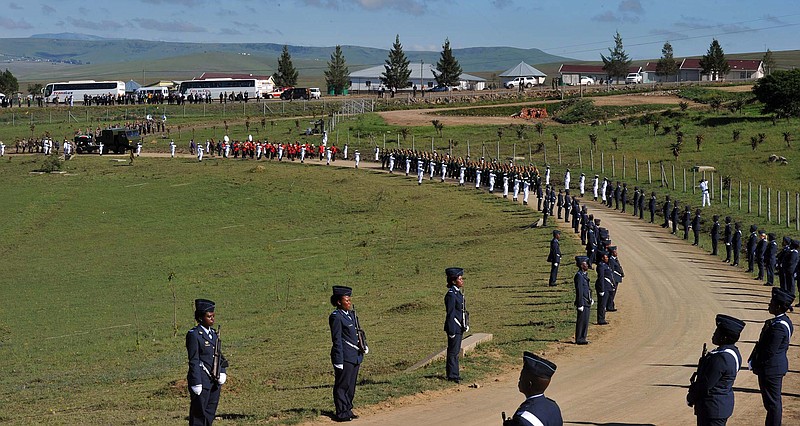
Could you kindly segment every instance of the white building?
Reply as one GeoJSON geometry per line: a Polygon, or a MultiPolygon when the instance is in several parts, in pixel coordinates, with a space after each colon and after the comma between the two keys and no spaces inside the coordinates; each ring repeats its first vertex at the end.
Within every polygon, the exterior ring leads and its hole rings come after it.
{"type": "MultiPolygon", "coordinates": [[[[385,66],[381,65],[349,73],[350,75],[350,92],[359,91],[379,91],[382,86],[381,77],[385,70],[385,66]]],[[[411,72],[409,79],[409,86],[405,89],[400,90],[413,90],[414,85],[419,89],[423,86],[427,91],[437,86],[434,74],[435,69],[433,64],[416,64],[412,62],[408,65],[411,72]]],[[[457,87],[453,87],[454,90],[485,90],[486,80],[482,78],[461,72],[460,83],[457,87]]]]}

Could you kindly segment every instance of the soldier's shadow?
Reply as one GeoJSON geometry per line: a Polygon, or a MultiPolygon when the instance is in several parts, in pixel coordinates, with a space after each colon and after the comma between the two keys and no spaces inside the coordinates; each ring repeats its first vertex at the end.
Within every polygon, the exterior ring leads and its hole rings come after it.
{"type": "Polygon", "coordinates": [[[563,424],[585,425],[608,426],[655,426],[654,424],[648,423],[633,423],[613,422],[609,422],[601,423],[597,422],[575,421],[570,421],[566,420],[563,424]]]}

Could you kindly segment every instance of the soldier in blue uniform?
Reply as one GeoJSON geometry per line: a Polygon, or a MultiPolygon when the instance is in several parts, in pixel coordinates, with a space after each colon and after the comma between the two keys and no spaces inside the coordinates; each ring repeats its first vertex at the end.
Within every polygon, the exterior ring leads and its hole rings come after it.
{"type": "Polygon", "coordinates": [[[767,412],[765,425],[769,426],[773,425],[780,426],[782,421],[782,409],[781,392],[783,376],[788,372],[788,361],[787,354],[793,329],[792,322],[786,313],[789,309],[794,299],[793,295],[779,288],[773,287],[771,299],[768,306],[768,311],[775,316],[766,321],[759,338],[748,360],[749,367],[757,376],[763,404],[767,412]]]}
{"type": "Polygon", "coordinates": [[[641,194],[640,195],[639,187],[635,186],[634,190],[633,201],[633,215],[634,217],[639,215],[639,209],[640,205],[639,202],[641,194]]]}
{"type": "Polygon", "coordinates": [[[733,233],[732,229],[731,220],[732,220],[730,216],[725,216],[725,225],[724,232],[723,236],[726,247],[726,258],[723,262],[730,263],[731,259],[732,249],[732,245],[731,247],[733,233]]]}
{"type": "Polygon", "coordinates": [[[655,216],[656,210],[656,204],[657,202],[656,197],[656,193],[652,191],[651,196],[651,197],[649,201],[648,207],[650,215],[650,219],[649,223],[654,223],[655,216]]]}
{"type": "Polygon", "coordinates": [[[662,212],[664,217],[664,222],[662,225],[663,228],[669,228],[669,225],[672,208],[669,195],[666,195],[666,197],[665,202],[662,208],[662,212]]]}
{"type": "Polygon", "coordinates": [[[610,292],[614,289],[613,278],[613,274],[609,265],[609,257],[607,252],[603,251],[599,251],[596,258],[597,262],[595,287],[598,297],[597,320],[597,325],[607,325],[608,323],[605,318],[610,292]]]}
{"type": "Polygon", "coordinates": [[[700,209],[696,209],[694,217],[693,217],[691,225],[694,237],[694,241],[692,245],[697,246],[699,245],[699,240],[701,224],[702,224],[701,211],[700,209]]]}
{"type": "Polygon", "coordinates": [[[544,396],[544,392],[548,387],[557,368],[555,364],[527,351],[523,353],[523,364],[518,383],[518,390],[525,395],[526,399],[517,410],[512,418],[504,420],[503,426],[559,426],[564,425],[560,409],[556,402],[544,396]]]}
{"type": "Polygon", "coordinates": [[[718,244],[720,228],[719,219],[719,215],[713,215],[713,222],[712,227],[710,233],[711,234],[712,252],[711,254],[715,256],[718,255],[718,244]]]}
{"type": "Polygon", "coordinates": [[[624,277],[624,271],[618,259],[617,246],[608,246],[609,255],[609,266],[611,270],[614,284],[608,298],[607,307],[607,312],[613,312],[617,311],[615,303],[615,297],[619,287],[624,277]]]}
{"type": "Polygon", "coordinates": [[[758,236],[753,258],[757,266],[758,271],[757,275],[756,280],[764,280],[764,255],[767,247],[766,234],[764,230],[758,230],[758,236]]]}
{"type": "Polygon", "coordinates": [[[591,295],[588,272],[589,266],[589,258],[585,256],[576,256],[575,259],[578,270],[574,277],[574,281],[576,298],[574,304],[577,310],[575,341],[577,345],[585,345],[589,343],[587,337],[590,315],[590,308],[594,302],[591,295]]]}
{"type": "Polygon", "coordinates": [[[720,314],[716,315],[716,329],[712,337],[712,343],[719,347],[703,355],[699,361],[697,372],[693,375],[687,396],[687,404],[694,408],[698,426],[724,426],[734,410],[734,394],[732,388],[741,364],[741,356],[735,344],[738,340],[745,325],[743,321],[727,315],[720,314]]]}
{"type": "Polygon", "coordinates": [[[187,332],[186,339],[186,346],[189,366],[187,376],[187,381],[191,398],[189,420],[189,426],[211,426],[214,420],[219,400],[221,387],[226,381],[227,377],[226,373],[227,361],[221,356],[220,363],[219,377],[212,377],[215,351],[220,338],[213,329],[215,321],[215,305],[213,301],[202,299],[196,299],[194,316],[198,325],[187,332]]]}
{"type": "Polygon", "coordinates": [[[550,286],[557,286],[557,280],[558,268],[560,263],[561,257],[560,246],[559,241],[561,232],[558,230],[552,230],[553,237],[550,243],[550,248],[548,256],[547,261],[551,263],[551,266],[548,285],[550,286]]]}
{"type": "Polygon", "coordinates": [[[759,240],[759,236],[757,232],[758,229],[756,225],[750,225],[750,234],[747,241],[746,246],[746,254],[748,262],[748,267],[746,272],[754,272],[754,263],[756,260],[756,251],[759,240]]]}
{"type": "Polygon", "coordinates": [[[739,222],[734,223],[734,231],[731,239],[731,243],[733,254],[733,261],[732,266],[738,266],[740,257],[742,237],[741,226],[739,222]]]}
{"type": "Polygon", "coordinates": [[[369,350],[364,341],[363,348],[359,345],[358,329],[356,330],[355,315],[352,311],[352,288],[343,286],[333,286],[330,302],[336,309],[329,315],[329,323],[331,334],[332,346],[330,354],[335,376],[333,391],[333,397],[335,409],[333,420],[340,422],[349,421],[358,417],[352,410],[358,373],[364,356],[369,350]]]}
{"type": "Polygon", "coordinates": [[[444,299],[446,314],[444,325],[444,329],[448,338],[446,368],[446,379],[460,384],[459,362],[458,358],[460,351],[463,334],[469,330],[468,319],[465,309],[465,300],[462,290],[464,283],[462,268],[453,267],[445,269],[447,280],[448,290],[444,299]]]}

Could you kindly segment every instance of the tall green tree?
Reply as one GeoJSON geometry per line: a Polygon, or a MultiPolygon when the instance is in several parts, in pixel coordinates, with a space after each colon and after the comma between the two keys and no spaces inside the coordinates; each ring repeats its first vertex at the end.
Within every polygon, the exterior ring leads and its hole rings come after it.
{"type": "Polygon", "coordinates": [[[674,57],[673,48],[669,42],[665,42],[662,48],[662,55],[656,65],[656,75],[668,78],[671,76],[677,76],[680,67],[674,57]]]}
{"type": "Polygon", "coordinates": [[[7,69],[2,73],[0,75],[0,92],[10,97],[11,95],[19,90],[19,85],[16,77],[7,69]]]}
{"type": "Polygon", "coordinates": [[[328,64],[328,69],[324,72],[328,89],[333,89],[335,94],[342,94],[344,90],[349,86],[349,71],[340,45],[336,45],[334,51],[328,64]]]}
{"type": "Polygon", "coordinates": [[[780,116],[787,117],[800,117],[800,68],[788,71],[775,71],[771,74],[758,80],[753,88],[753,92],[756,97],[763,105],[763,112],[768,113],[774,113],[780,116]]]}
{"type": "Polygon", "coordinates": [[[27,92],[32,95],[35,96],[40,96],[43,88],[43,85],[40,83],[30,83],[32,84],[28,84],[27,92]]]}
{"type": "Polygon", "coordinates": [[[457,86],[460,84],[460,77],[462,72],[462,68],[457,60],[453,55],[449,40],[449,38],[446,38],[439,60],[436,65],[436,69],[438,72],[434,76],[438,86],[442,86],[446,87],[457,86]]]}
{"type": "Polygon", "coordinates": [[[601,57],[604,64],[603,69],[610,78],[620,79],[625,77],[628,73],[631,62],[631,60],[624,50],[622,38],[618,31],[617,31],[614,38],[615,45],[614,49],[608,48],[610,55],[607,57],[601,53],[601,57]]]}
{"type": "Polygon", "coordinates": [[[715,81],[725,77],[730,72],[730,67],[718,40],[714,39],[713,40],[706,54],[700,59],[699,64],[702,70],[703,74],[708,75],[710,80],[715,81]]]}
{"type": "Polygon", "coordinates": [[[277,86],[281,87],[294,86],[297,84],[298,72],[294,67],[291,58],[287,45],[284,45],[281,55],[278,61],[278,67],[277,72],[273,74],[273,78],[277,86]]]}
{"type": "Polygon", "coordinates": [[[399,38],[398,34],[392,48],[389,52],[389,54],[384,66],[385,70],[381,77],[381,81],[390,91],[393,97],[396,90],[404,88],[409,85],[409,79],[411,72],[409,68],[410,62],[404,54],[399,38]]]}
{"type": "Polygon", "coordinates": [[[765,75],[770,75],[776,66],[776,62],[770,49],[767,49],[762,59],[765,75]]]}

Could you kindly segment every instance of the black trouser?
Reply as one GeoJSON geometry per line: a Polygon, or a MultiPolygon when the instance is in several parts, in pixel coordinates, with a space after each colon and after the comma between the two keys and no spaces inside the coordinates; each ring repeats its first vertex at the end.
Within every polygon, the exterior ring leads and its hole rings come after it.
{"type": "Polygon", "coordinates": [[[461,344],[463,335],[459,333],[452,337],[448,336],[448,338],[446,368],[446,378],[452,380],[460,380],[459,367],[459,361],[458,357],[460,352],[461,344]]]}
{"type": "Polygon", "coordinates": [[[606,293],[607,298],[606,309],[608,311],[614,311],[616,310],[614,300],[615,302],[615,298],[618,287],[618,283],[616,288],[606,293]]]}
{"type": "Polygon", "coordinates": [[[697,414],[697,426],[725,426],[727,422],[728,418],[709,418],[701,414],[697,414]]]}
{"type": "Polygon", "coordinates": [[[766,426],[774,425],[780,426],[782,421],[782,407],[781,392],[783,376],[766,376],[758,375],[758,383],[762,398],[763,405],[767,412],[765,423],[766,426]]]}
{"type": "Polygon", "coordinates": [[[542,210],[542,197],[538,195],[537,196],[537,210],[540,211],[542,210]]]}
{"type": "Polygon", "coordinates": [[[216,412],[220,395],[220,385],[216,383],[212,383],[211,388],[203,388],[199,396],[190,391],[191,401],[190,405],[189,422],[189,426],[208,426],[212,425],[216,412]]]}
{"type": "Polygon", "coordinates": [[[555,262],[554,261],[551,265],[549,280],[549,286],[553,286],[557,285],[557,276],[559,263],[555,262]]]}
{"type": "Polygon", "coordinates": [[[733,265],[739,265],[740,249],[740,247],[732,247],[734,259],[733,261],[733,265]]]}
{"type": "Polygon", "coordinates": [[[597,323],[602,324],[607,322],[605,317],[608,300],[609,296],[609,292],[605,292],[602,296],[598,293],[597,323]]]}
{"type": "Polygon", "coordinates": [[[775,262],[773,261],[768,261],[766,267],[766,273],[767,283],[770,285],[774,285],[775,266],[775,262]]]}
{"type": "Polygon", "coordinates": [[[693,229],[694,239],[694,245],[699,245],[699,236],[700,232],[699,229],[693,229]]]}
{"type": "Polygon", "coordinates": [[[764,264],[763,260],[759,260],[755,263],[757,264],[758,272],[757,279],[759,280],[763,280],[764,278],[764,264]]]}
{"type": "Polygon", "coordinates": [[[756,253],[748,251],[747,256],[748,263],[748,267],[747,272],[751,272],[754,270],[755,254],[756,253]]]}
{"type": "Polygon", "coordinates": [[[557,209],[557,218],[561,220],[562,214],[563,207],[559,205],[557,209]]]}
{"type": "Polygon", "coordinates": [[[713,235],[711,239],[712,245],[712,255],[717,255],[718,253],[718,241],[717,237],[713,237],[713,235]]]}
{"type": "Polygon", "coordinates": [[[357,378],[360,367],[360,365],[344,362],[342,369],[334,368],[335,376],[335,380],[333,390],[333,396],[335,408],[335,417],[339,419],[347,419],[353,416],[352,410],[357,378]]]}
{"type": "Polygon", "coordinates": [[[543,213],[543,226],[546,226],[547,224],[548,213],[546,209],[548,208],[546,207],[545,206],[545,211],[543,213]]]}
{"type": "Polygon", "coordinates": [[[655,211],[654,210],[650,210],[650,223],[654,223],[655,213],[655,211]]]}
{"type": "Polygon", "coordinates": [[[584,306],[582,311],[576,310],[577,314],[576,322],[575,341],[576,343],[580,343],[587,342],[587,336],[588,328],[590,317],[590,306],[584,306]]]}
{"type": "Polygon", "coordinates": [[[725,261],[729,263],[731,259],[732,247],[730,243],[726,243],[726,257],[725,261]]]}

